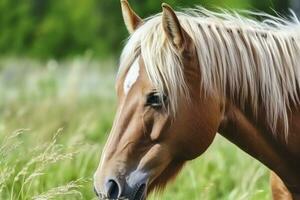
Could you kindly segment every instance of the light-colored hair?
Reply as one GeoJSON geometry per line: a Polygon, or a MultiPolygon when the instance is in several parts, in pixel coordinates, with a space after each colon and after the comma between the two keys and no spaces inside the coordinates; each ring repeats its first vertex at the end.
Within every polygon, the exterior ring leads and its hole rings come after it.
{"type": "MultiPolygon", "coordinates": [[[[250,100],[252,110],[255,116],[260,108],[265,109],[267,121],[272,131],[275,132],[278,120],[283,120],[285,133],[288,134],[288,112],[291,104],[299,104],[300,74],[300,24],[296,16],[292,15],[289,20],[262,13],[253,13],[247,12],[247,16],[264,17],[264,21],[260,22],[252,18],[243,17],[239,14],[226,12],[216,13],[200,7],[196,9],[190,9],[183,12],[176,12],[182,27],[192,39],[196,49],[200,66],[201,82],[206,93],[217,91],[224,95],[229,93],[225,90],[230,89],[229,97],[233,100],[238,98],[242,107],[246,100],[250,100]]],[[[167,93],[169,97],[169,107],[172,113],[176,113],[177,100],[179,95],[188,95],[188,89],[185,82],[184,71],[180,56],[163,33],[161,13],[147,19],[130,37],[123,51],[121,58],[121,64],[119,74],[125,73],[132,62],[140,54],[144,60],[146,70],[151,81],[158,91],[167,93]]]]}

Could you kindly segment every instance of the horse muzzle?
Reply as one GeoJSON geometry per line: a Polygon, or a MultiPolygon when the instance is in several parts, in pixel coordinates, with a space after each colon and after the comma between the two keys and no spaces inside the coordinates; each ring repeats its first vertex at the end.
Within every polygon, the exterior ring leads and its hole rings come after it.
{"type": "Polygon", "coordinates": [[[97,190],[97,185],[94,186],[94,190],[96,194],[100,200],[145,200],[147,195],[147,181],[148,179],[146,173],[143,173],[139,171],[135,171],[130,174],[125,180],[121,180],[114,178],[107,179],[106,183],[104,183],[103,191],[101,191],[97,190]]]}

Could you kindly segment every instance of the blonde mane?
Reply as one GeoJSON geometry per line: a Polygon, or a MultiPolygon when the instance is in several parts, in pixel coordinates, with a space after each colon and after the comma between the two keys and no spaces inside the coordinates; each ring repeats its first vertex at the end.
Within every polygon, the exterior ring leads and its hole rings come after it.
{"type": "MultiPolygon", "coordinates": [[[[215,13],[200,7],[176,13],[182,26],[192,39],[196,47],[199,64],[199,72],[202,78],[201,83],[206,93],[217,91],[224,95],[228,95],[232,99],[238,98],[241,106],[250,99],[252,111],[256,115],[259,107],[266,111],[267,121],[272,131],[275,132],[278,119],[283,120],[286,136],[288,132],[288,113],[290,105],[299,103],[300,73],[300,23],[293,14],[289,20],[262,13],[253,13],[247,12],[247,15],[266,18],[262,22],[249,18],[243,17],[239,14],[225,12],[215,13]]],[[[166,38],[163,32],[160,13],[147,19],[130,37],[122,53],[119,75],[125,73],[130,65],[140,54],[143,58],[149,78],[157,90],[169,94],[169,106],[171,113],[176,113],[177,100],[178,96],[188,94],[188,89],[185,82],[180,56],[166,38]]]]}

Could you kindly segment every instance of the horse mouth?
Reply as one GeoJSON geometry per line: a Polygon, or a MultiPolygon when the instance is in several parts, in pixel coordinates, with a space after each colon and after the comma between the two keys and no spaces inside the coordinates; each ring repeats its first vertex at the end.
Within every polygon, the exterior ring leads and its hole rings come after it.
{"type": "Polygon", "coordinates": [[[132,200],[145,200],[146,198],[146,184],[142,184],[138,186],[134,194],[133,193],[133,197],[132,200]]]}
{"type": "Polygon", "coordinates": [[[94,190],[99,200],[146,200],[146,195],[147,191],[146,184],[144,183],[136,187],[134,191],[129,197],[126,195],[119,197],[115,198],[111,198],[106,195],[102,193],[98,193],[94,187],[94,190]]]}

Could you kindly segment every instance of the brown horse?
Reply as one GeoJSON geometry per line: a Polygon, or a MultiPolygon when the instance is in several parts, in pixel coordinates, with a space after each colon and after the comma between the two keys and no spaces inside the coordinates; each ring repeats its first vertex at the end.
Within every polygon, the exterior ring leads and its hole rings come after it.
{"type": "Polygon", "coordinates": [[[296,17],[287,20],[260,13],[247,13],[266,17],[264,23],[235,14],[216,13],[200,8],[175,13],[170,6],[162,4],[163,13],[143,20],[130,8],[127,0],[121,0],[124,21],[131,35],[122,53],[119,72],[116,83],[116,90],[118,97],[118,108],[111,132],[102,154],[102,158],[94,178],[95,191],[100,198],[137,200],[144,199],[154,188],[163,188],[169,180],[175,177],[185,162],[201,155],[211,144],[217,132],[268,167],[273,171],[272,182],[274,199],[300,199],[300,105],[299,101],[300,89],[300,24],[296,17]]]}

